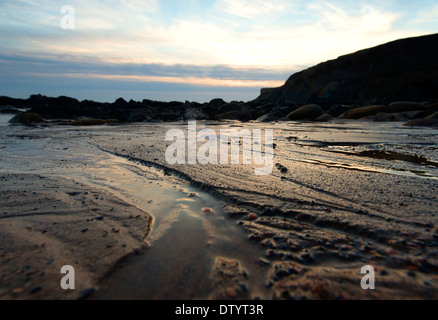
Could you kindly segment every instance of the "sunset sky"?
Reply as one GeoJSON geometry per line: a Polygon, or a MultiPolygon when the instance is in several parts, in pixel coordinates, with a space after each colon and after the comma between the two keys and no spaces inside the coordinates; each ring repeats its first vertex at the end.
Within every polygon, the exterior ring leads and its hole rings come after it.
{"type": "Polygon", "coordinates": [[[113,101],[120,96],[126,99],[187,100],[203,102],[219,96],[227,100],[250,100],[257,97],[261,87],[280,86],[293,73],[316,64],[342,55],[397,39],[438,32],[438,0],[323,1],[301,0],[162,0],[70,0],[66,1],[0,0],[0,95],[24,98],[36,93],[54,96],[64,95],[100,101],[113,101]],[[75,29],[61,29],[61,20],[67,15],[60,12],[64,4],[75,8],[75,29]]]}

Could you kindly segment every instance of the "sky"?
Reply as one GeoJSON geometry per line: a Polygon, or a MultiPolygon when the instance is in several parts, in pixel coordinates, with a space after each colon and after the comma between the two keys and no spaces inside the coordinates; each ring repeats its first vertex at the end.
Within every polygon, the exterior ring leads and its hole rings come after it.
{"type": "Polygon", "coordinates": [[[124,0],[0,0],[0,95],[22,98],[38,93],[50,96],[66,95],[81,99],[89,99],[109,103],[120,97],[137,100],[150,99],[165,101],[192,101],[205,102],[217,97],[227,100],[245,101],[255,99],[262,88],[280,86],[294,73],[339,56],[398,39],[438,32],[438,0],[321,1],[316,0],[124,0]]]}

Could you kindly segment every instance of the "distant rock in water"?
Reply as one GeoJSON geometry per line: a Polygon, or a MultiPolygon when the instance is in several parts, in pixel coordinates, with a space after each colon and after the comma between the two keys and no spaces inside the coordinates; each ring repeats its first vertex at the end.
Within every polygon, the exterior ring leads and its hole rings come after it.
{"type": "MultiPolygon", "coordinates": [[[[326,62],[292,75],[282,87],[269,89],[262,89],[261,94],[254,102],[263,103],[285,103],[330,105],[343,104],[367,105],[388,104],[394,101],[421,101],[438,99],[438,59],[436,58],[438,50],[438,34],[399,40],[344,56],[326,62]]],[[[400,105],[391,106],[395,112],[403,112],[405,107],[412,110],[412,106],[400,105]]]]}
{"type": "Polygon", "coordinates": [[[21,113],[13,117],[8,123],[15,124],[33,125],[38,124],[46,122],[45,121],[42,117],[35,113],[21,113]]]}

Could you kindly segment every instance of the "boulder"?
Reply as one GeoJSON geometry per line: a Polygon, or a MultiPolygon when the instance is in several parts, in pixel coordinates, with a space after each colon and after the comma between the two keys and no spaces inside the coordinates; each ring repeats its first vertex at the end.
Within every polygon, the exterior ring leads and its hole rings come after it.
{"type": "Polygon", "coordinates": [[[320,122],[327,122],[333,120],[333,117],[329,114],[326,113],[322,115],[315,119],[315,121],[320,122]]]}
{"type": "Polygon", "coordinates": [[[338,118],[340,119],[344,119],[353,120],[361,119],[369,116],[373,116],[379,113],[390,113],[391,111],[389,107],[382,105],[376,105],[372,106],[368,106],[366,107],[353,109],[346,112],[338,118]]]}
{"type": "Polygon", "coordinates": [[[230,103],[230,105],[234,105],[236,108],[230,111],[216,115],[216,119],[219,120],[237,120],[245,122],[251,120],[252,120],[252,116],[248,106],[244,105],[237,105],[233,103],[230,103]]]}
{"type": "Polygon", "coordinates": [[[413,115],[412,119],[420,119],[427,118],[438,111],[438,103],[434,103],[430,105],[425,109],[425,110],[417,112],[417,114],[413,115]]]}
{"type": "Polygon", "coordinates": [[[358,108],[358,106],[342,105],[335,105],[331,107],[330,108],[327,112],[329,114],[333,117],[335,117],[337,118],[348,111],[353,109],[358,108]]]}
{"type": "Polygon", "coordinates": [[[21,113],[13,117],[8,123],[15,124],[33,125],[38,124],[46,122],[45,121],[41,116],[35,113],[21,113]]]}
{"type": "Polygon", "coordinates": [[[222,114],[234,111],[238,111],[241,110],[242,106],[241,104],[235,102],[231,102],[222,105],[216,108],[216,114],[222,114]]]}
{"type": "Polygon", "coordinates": [[[252,120],[252,117],[251,112],[248,106],[242,106],[240,110],[238,115],[237,120],[245,122],[252,120]]]}
{"type": "Polygon", "coordinates": [[[411,119],[407,116],[400,113],[378,113],[377,115],[365,117],[366,118],[362,118],[362,120],[368,120],[378,122],[405,122],[411,119]]]}
{"type": "Polygon", "coordinates": [[[413,102],[394,102],[389,105],[389,107],[393,113],[397,113],[411,111],[420,111],[425,109],[425,105],[421,104],[423,103],[413,102]]]}
{"type": "Polygon", "coordinates": [[[114,106],[121,108],[124,108],[129,106],[128,102],[122,98],[118,98],[114,103],[114,106]]]}
{"type": "Polygon", "coordinates": [[[259,122],[266,123],[268,122],[272,122],[275,121],[275,118],[273,114],[271,113],[267,113],[269,114],[266,114],[260,117],[255,121],[259,122]]]}
{"type": "Polygon", "coordinates": [[[217,98],[212,100],[208,103],[208,104],[213,107],[219,107],[225,105],[226,103],[223,99],[219,98],[217,98]]]}
{"type": "Polygon", "coordinates": [[[310,104],[312,105],[307,105],[300,108],[292,112],[287,116],[290,120],[294,121],[299,120],[313,120],[324,114],[323,110],[320,106],[315,104],[310,104]]]}
{"type": "Polygon", "coordinates": [[[404,124],[404,126],[417,127],[432,127],[437,128],[438,126],[438,120],[436,119],[418,119],[414,120],[411,120],[404,124]]]}

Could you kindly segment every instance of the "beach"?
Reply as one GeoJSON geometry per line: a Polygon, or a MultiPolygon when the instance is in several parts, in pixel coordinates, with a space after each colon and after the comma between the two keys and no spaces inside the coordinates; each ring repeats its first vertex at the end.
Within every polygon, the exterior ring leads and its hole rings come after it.
{"type": "Polygon", "coordinates": [[[171,129],[187,130],[187,122],[163,123],[146,123],[81,127],[47,125],[34,127],[2,126],[0,149],[0,187],[2,207],[0,213],[1,299],[364,299],[438,299],[438,142],[436,129],[403,127],[401,122],[377,123],[335,120],[327,123],[293,122],[259,123],[197,121],[198,129],[273,130],[275,147],[272,175],[255,176],[253,165],[195,164],[168,164],[165,155],[170,143],[164,138],[171,129]],[[74,265],[76,273],[76,291],[65,291],[59,285],[61,278],[60,270],[63,265],[74,265]],[[376,290],[363,290],[361,268],[370,264],[376,271],[376,290]]]}

